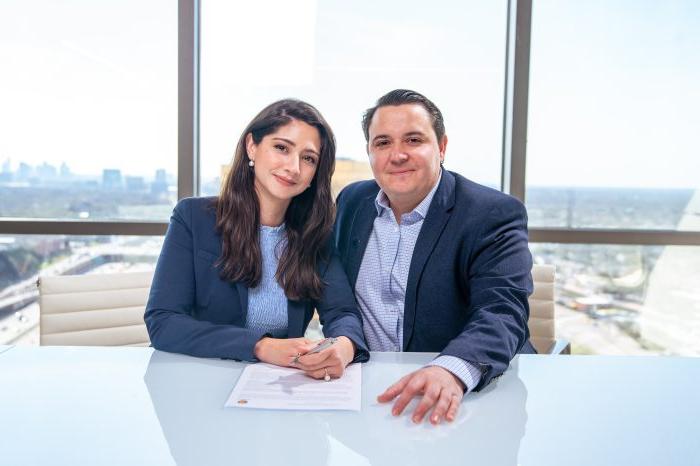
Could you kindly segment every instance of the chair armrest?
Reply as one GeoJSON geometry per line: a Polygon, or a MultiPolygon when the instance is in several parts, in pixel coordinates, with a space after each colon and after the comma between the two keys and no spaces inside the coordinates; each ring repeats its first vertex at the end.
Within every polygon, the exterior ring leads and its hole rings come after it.
{"type": "Polygon", "coordinates": [[[571,353],[571,347],[569,341],[560,339],[556,339],[546,354],[555,355],[563,354],[570,355],[571,353]]]}

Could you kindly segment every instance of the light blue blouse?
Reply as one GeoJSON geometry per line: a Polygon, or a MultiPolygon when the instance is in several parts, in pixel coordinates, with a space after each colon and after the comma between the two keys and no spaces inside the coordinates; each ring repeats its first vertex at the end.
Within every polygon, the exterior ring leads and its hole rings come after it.
{"type": "Polygon", "coordinates": [[[261,225],[259,231],[259,236],[263,268],[261,281],[257,287],[248,289],[248,310],[246,318],[246,328],[260,330],[271,333],[274,338],[287,338],[288,326],[288,303],[284,291],[275,279],[275,275],[281,254],[286,246],[285,226],[283,224],[277,227],[272,227],[261,225]]]}

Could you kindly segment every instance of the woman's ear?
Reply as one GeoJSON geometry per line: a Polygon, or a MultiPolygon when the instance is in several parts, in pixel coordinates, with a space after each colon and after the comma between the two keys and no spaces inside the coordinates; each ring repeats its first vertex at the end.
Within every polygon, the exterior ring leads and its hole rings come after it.
{"type": "Polygon", "coordinates": [[[254,161],[255,157],[255,153],[257,148],[257,146],[254,141],[251,133],[248,133],[245,140],[246,148],[249,160],[250,160],[254,161]]]}

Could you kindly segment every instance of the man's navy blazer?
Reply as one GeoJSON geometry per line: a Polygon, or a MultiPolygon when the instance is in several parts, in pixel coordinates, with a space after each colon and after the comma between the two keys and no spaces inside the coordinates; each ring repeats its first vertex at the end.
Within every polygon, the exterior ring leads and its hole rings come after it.
{"type": "MultiPolygon", "coordinates": [[[[152,344],[157,349],[203,357],[217,357],[252,361],[256,359],[253,353],[255,344],[267,332],[245,328],[248,300],[248,289],[243,283],[221,280],[220,267],[215,264],[221,254],[221,236],[217,233],[215,225],[216,215],[213,198],[190,198],[180,201],[175,207],[156,268],[144,317],[152,344]]],[[[316,307],[326,336],[347,336],[356,346],[355,362],[367,360],[369,355],[364,340],[360,315],[346,277],[337,256],[333,255],[330,260],[318,265],[325,285],[322,297],[317,301],[288,301],[288,337],[302,337],[316,307]]]]}
{"type": "MultiPolygon", "coordinates": [[[[532,259],[528,248],[527,217],[523,204],[511,196],[475,183],[455,173],[443,170],[440,183],[429,208],[414,249],[407,282],[404,310],[403,351],[434,352],[454,356],[478,365],[483,373],[477,391],[488,384],[492,378],[503,373],[516,352],[535,352],[529,341],[528,320],[529,314],[528,297],[533,288],[531,275],[532,259]]],[[[379,188],[375,181],[362,181],[346,187],[339,195],[335,232],[335,243],[353,290],[377,213],[375,201],[379,188]]]]}

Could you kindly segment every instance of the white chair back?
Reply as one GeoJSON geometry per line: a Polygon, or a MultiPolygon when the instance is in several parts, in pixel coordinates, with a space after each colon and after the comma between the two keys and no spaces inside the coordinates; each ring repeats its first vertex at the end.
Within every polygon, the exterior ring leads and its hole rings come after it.
{"type": "Polygon", "coordinates": [[[551,265],[534,265],[532,269],[532,276],[534,284],[534,290],[532,294],[529,298],[530,314],[528,325],[530,333],[530,341],[539,353],[548,353],[555,343],[554,296],[555,267],[551,265]]]}
{"type": "MultiPolygon", "coordinates": [[[[151,272],[42,277],[39,281],[40,301],[40,345],[107,346],[148,346],[150,342],[143,318],[146,303],[153,275],[151,272]]],[[[554,290],[555,268],[551,265],[534,265],[532,271],[534,290],[529,298],[530,314],[528,325],[530,332],[530,341],[539,353],[548,353],[555,344],[554,303],[554,290]]]]}
{"type": "Polygon", "coordinates": [[[150,342],[143,318],[153,274],[152,272],[139,272],[72,276],[53,276],[41,277],[38,283],[40,295],[40,345],[97,346],[148,346],[150,342]]]}

